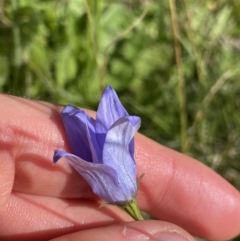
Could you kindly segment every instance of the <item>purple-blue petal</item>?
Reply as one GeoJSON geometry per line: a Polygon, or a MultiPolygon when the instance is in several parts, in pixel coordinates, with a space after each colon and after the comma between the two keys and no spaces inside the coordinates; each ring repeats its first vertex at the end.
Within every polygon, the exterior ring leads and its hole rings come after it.
{"type": "Polygon", "coordinates": [[[94,131],[86,126],[86,128],[87,136],[90,148],[92,155],[92,162],[95,163],[102,163],[102,151],[99,146],[99,144],[96,138],[96,135],[94,131]]]}
{"type": "Polygon", "coordinates": [[[108,86],[109,87],[106,87],[101,98],[97,111],[96,120],[96,132],[99,133],[106,133],[107,131],[112,125],[115,121],[122,117],[125,117],[130,115],[128,113],[122,105],[116,93],[112,87],[108,86]]]}
{"type": "MultiPolygon", "coordinates": [[[[134,152],[135,144],[134,139],[133,137],[129,144],[129,150],[132,157],[134,160],[134,152]]],[[[139,128],[141,123],[142,122],[138,123],[139,121],[139,117],[135,116],[130,116],[128,117],[132,124],[135,125],[139,124],[139,128]]]]}
{"type": "Polygon", "coordinates": [[[63,109],[62,113],[62,117],[69,142],[72,150],[74,154],[85,160],[89,162],[100,162],[102,154],[102,152],[96,139],[95,130],[95,120],[89,116],[83,111],[73,106],[68,105],[63,109]]]}
{"type": "Polygon", "coordinates": [[[54,164],[61,158],[66,159],[68,163],[74,167],[77,171],[88,183],[91,187],[94,193],[106,201],[110,203],[119,203],[127,201],[132,199],[132,193],[129,197],[127,191],[126,193],[126,188],[125,183],[121,183],[118,179],[118,175],[117,170],[110,166],[101,164],[87,162],[78,157],[74,155],[60,150],[56,150],[54,154],[54,164]]]}
{"type": "Polygon", "coordinates": [[[56,164],[59,160],[59,159],[63,157],[63,153],[66,153],[64,151],[56,149],[54,152],[53,160],[53,164],[56,164]]]}
{"type": "Polygon", "coordinates": [[[131,116],[132,117],[124,117],[117,120],[111,127],[107,133],[103,149],[103,164],[113,167],[118,173],[120,182],[123,182],[124,184],[122,188],[124,189],[128,196],[133,196],[136,191],[136,164],[133,157],[133,150],[129,150],[130,143],[140,126],[140,118],[131,116]]]}

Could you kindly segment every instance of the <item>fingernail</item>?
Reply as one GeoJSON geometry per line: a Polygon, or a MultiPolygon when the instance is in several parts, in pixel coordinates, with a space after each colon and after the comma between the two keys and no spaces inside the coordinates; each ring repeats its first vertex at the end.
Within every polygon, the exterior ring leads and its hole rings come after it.
{"type": "Polygon", "coordinates": [[[189,241],[189,239],[176,233],[159,233],[161,234],[156,234],[152,236],[149,240],[150,241],[189,241]]]}

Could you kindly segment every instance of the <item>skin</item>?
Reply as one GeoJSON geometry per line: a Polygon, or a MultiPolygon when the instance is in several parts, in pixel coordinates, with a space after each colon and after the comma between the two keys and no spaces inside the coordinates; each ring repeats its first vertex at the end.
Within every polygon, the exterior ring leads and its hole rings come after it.
{"type": "MultiPolygon", "coordinates": [[[[59,149],[70,151],[60,114],[62,106],[5,95],[0,95],[0,202],[0,240],[102,240],[106,241],[114,239],[115,241],[126,240],[157,240],[158,235],[163,235],[161,240],[171,240],[165,234],[177,235],[185,240],[193,240],[192,235],[212,240],[224,240],[232,238],[240,233],[240,195],[238,191],[217,174],[196,160],[167,148],[138,133],[135,138],[136,150],[135,154],[138,170],[137,176],[146,173],[141,183],[137,198],[140,208],[160,220],[134,221],[124,212],[116,207],[109,205],[99,208],[102,202],[92,193],[90,188],[78,173],[63,160],[53,167],[52,163],[53,151],[59,149]]],[[[95,112],[88,111],[93,117],[95,112]]]]}

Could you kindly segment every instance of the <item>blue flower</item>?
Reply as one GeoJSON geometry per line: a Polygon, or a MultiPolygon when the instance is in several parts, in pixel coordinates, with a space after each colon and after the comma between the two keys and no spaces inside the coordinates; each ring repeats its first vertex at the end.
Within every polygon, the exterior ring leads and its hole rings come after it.
{"type": "Polygon", "coordinates": [[[109,203],[122,204],[130,202],[134,199],[137,191],[136,174],[136,164],[134,158],[134,136],[140,126],[141,119],[136,116],[130,116],[122,105],[116,93],[111,87],[107,87],[104,91],[97,110],[96,120],[87,115],[84,111],[69,105],[64,108],[62,112],[62,117],[67,135],[72,150],[72,154],[61,150],[55,150],[53,160],[55,164],[61,157],[68,161],[90,185],[94,193],[109,203]]]}

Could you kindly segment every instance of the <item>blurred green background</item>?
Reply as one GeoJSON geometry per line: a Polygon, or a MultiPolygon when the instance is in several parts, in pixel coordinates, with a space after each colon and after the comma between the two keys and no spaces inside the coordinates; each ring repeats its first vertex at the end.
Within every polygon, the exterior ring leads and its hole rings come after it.
{"type": "Polygon", "coordinates": [[[212,168],[240,190],[240,69],[239,65],[240,55],[240,0],[199,1],[195,0],[166,1],[142,0],[0,0],[0,91],[5,93],[64,104],[70,104],[96,109],[103,88],[107,85],[113,86],[130,114],[140,116],[142,120],[141,132],[151,138],[162,144],[197,158],[212,168]]]}

